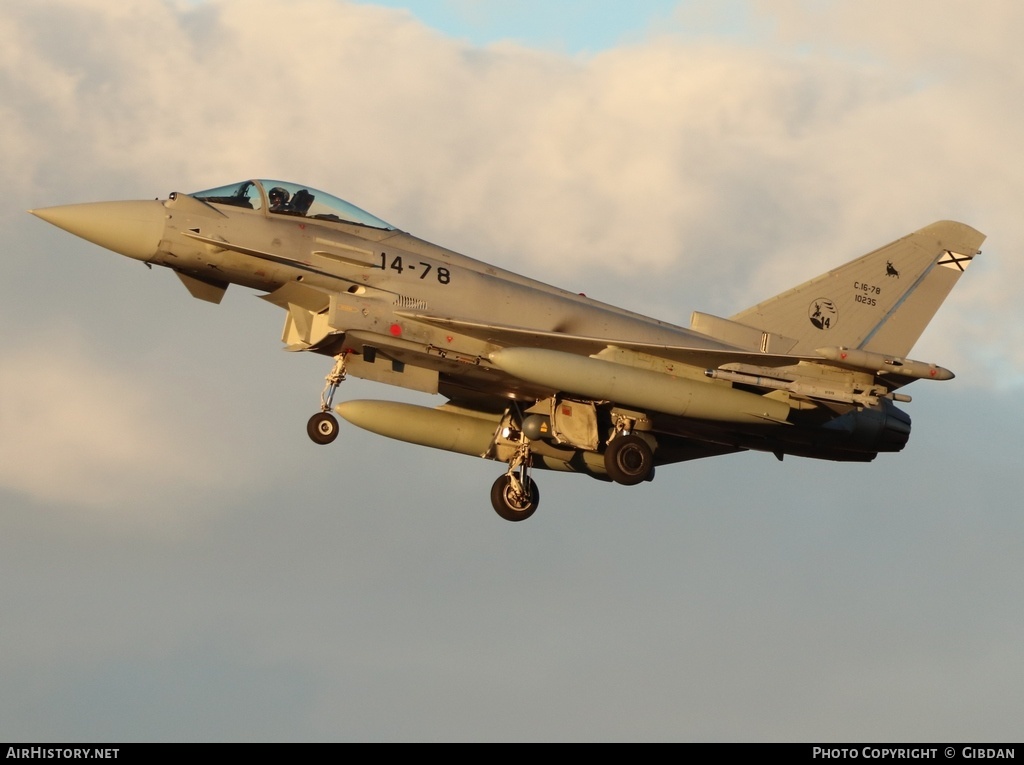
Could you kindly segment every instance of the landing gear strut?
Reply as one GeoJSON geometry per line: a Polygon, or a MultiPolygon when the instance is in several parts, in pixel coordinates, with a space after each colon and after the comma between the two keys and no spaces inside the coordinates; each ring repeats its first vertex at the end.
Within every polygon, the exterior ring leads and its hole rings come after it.
{"type": "Polygon", "coordinates": [[[347,352],[334,356],[335,363],[331,371],[326,377],[325,386],[321,394],[321,411],[313,415],[307,423],[307,434],[317,444],[325,445],[334,441],[337,437],[339,430],[338,421],[330,411],[335,393],[339,385],[346,378],[346,368],[347,352]]]}
{"type": "Polygon", "coordinates": [[[532,516],[539,504],[539,490],[535,482],[529,475],[531,457],[528,444],[524,443],[517,450],[510,461],[507,473],[499,477],[494,483],[491,490],[492,505],[499,516],[507,521],[516,522],[524,520],[532,516]]]}

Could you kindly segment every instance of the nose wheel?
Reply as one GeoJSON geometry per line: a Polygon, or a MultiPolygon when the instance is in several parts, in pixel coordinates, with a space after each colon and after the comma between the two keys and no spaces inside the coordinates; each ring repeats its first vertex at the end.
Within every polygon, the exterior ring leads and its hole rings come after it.
{"type": "Polygon", "coordinates": [[[321,395],[321,411],[313,415],[307,422],[307,434],[317,444],[324,445],[332,443],[337,437],[339,430],[339,423],[330,411],[335,393],[339,385],[346,378],[346,368],[347,352],[335,356],[335,364],[331,371],[326,377],[325,386],[321,395]]]}
{"type": "Polygon", "coordinates": [[[315,414],[308,420],[307,427],[307,434],[315,443],[323,445],[329,444],[335,440],[339,431],[339,424],[336,418],[330,412],[320,412],[315,414]]]}

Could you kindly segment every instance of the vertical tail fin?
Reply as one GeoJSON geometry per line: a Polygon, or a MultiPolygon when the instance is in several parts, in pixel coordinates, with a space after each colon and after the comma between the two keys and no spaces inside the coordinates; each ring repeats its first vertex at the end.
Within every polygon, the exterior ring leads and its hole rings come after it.
{"type": "Polygon", "coordinates": [[[821,346],[843,346],[903,356],[908,353],[968,265],[978,253],[985,236],[966,224],[941,220],[829,272],[734,315],[732,321],[788,337],[796,342],[789,353],[811,353],[821,346]]]}

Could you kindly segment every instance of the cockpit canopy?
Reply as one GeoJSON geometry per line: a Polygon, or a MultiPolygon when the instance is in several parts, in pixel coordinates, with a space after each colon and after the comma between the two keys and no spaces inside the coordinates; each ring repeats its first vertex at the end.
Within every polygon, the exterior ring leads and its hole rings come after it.
{"type": "Polygon", "coordinates": [[[243,182],[192,193],[192,197],[211,204],[233,206],[256,211],[266,210],[270,213],[349,223],[379,229],[394,230],[393,226],[357,207],[341,199],[309,187],[287,182],[271,180],[248,180],[243,182]]]}

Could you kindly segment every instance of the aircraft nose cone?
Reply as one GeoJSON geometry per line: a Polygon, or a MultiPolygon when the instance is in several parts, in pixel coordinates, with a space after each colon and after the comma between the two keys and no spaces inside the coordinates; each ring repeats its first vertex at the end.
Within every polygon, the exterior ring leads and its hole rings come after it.
{"type": "Polygon", "coordinates": [[[77,204],[30,210],[30,213],[81,238],[123,255],[145,261],[152,259],[156,253],[163,235],[167,215],[162,203],[158,201],[120,201],[77,204]]]}

